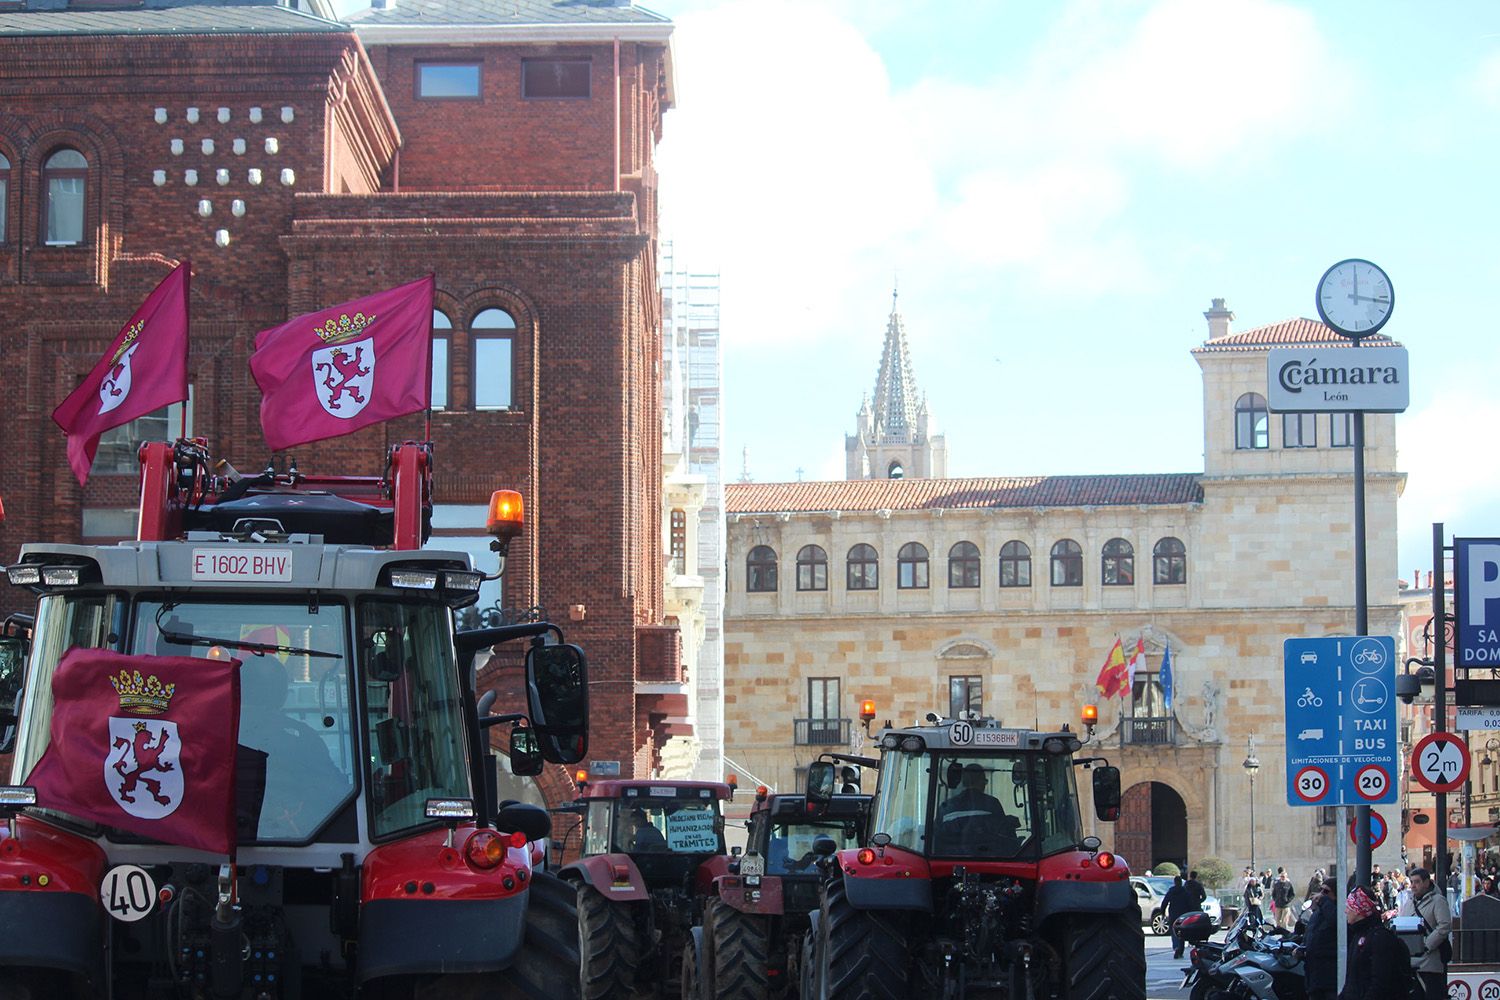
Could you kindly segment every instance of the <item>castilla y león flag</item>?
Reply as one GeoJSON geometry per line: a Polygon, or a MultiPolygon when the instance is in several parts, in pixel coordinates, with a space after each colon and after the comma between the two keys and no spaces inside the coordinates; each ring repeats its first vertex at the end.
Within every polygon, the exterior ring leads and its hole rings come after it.
{"type": "Polygon", "coordinates": [[[26,781],[36,788],[38,804],[171,844],[222,853],[231,852],[235,841],[235,769],[239,716],[239,661],[185,657],[131,656],[105,650],[72,648],[59,663],[52,679],[53,709],[50,744],[26,781]]]}
{"type": "Polygon", "coordinates": [[[430,361],[434,276],[430,275],[417,281],[303,316],[257,334],[250,367],[262,394],[261,425],[269,447],[274,451],[346,434],[385,420],[426,410],[430,404],[430,361]]]}
{"type": "Polygon", "coordinates": [[[81,485],[86,483],[101,434],[175,402],[188,399],[188,347],[190,263],[185,260],[162,280],[114,338],[108,350],[75,390],[52,412],[53,419],[66,434],[69,464],[81,485]]]}

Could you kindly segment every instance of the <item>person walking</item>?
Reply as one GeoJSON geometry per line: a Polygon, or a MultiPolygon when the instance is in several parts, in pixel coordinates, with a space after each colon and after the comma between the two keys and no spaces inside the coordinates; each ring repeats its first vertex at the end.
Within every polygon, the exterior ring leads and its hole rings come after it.
{"type": "Polygon", "coordinates": [[[1258,926],[1264,922],[1264,916],[1261,904],[1264,896],[1260,881],[1252,869],[1247,868],[1243,893],[1245,910],[1253,926],[1258,926]]]}
{"type": "Polygon", "coordinates": [[[1335,899],[1335,881],[1325,878],[1319,885],[1317,892],[1310,897],[1307,913],[1304,939],[1305,953],[1305,986],[1308,1000],[1334,1000],[1337,987],[1336,973],[1338,908],[1335,899]]]}
{"type": "Polygon", "coordinates": [[[1174,959],[1183,958],[1184,943],[1178,934],[1175,924],[1177,919],[1193,911],[1196,907],[1181,875],[1174,876],[1172,887],[1167,890],[1162,902],[1162,910],[1171,935],[1174,959]]]}
{"type": "Polygon", "coordinates": [[[1348,940],[1349,950],[1344,989],[1339,1000],[1407,1000],[1410,977],[1408,950],[1382,920],[1379,902],[1367,887],[1356,885],[1346,898],[1346,919],[1349,925],[1348,940]]]}
{"type": "Polygon", "coordinates": [[[1324,869],[1318,867],[1309,880],[1304,896],[1305,902],[1312,903],[1321,892],[1326,876],[1324,869]]]}
{"type": "Polygon", "coordinates": [[[1278,928],[1291,930],[1295,923],[1293,904],[1295,897],[1295,888],[1287,875],[1284,867],[1278,867],[1276,877],[1272,884],[1271,895],[1274,922],[1278,928]]]}
{"type": "Polygon", "coordinates": [[[1403,916],[1419,915],[1424,936],[1424,951],[1414,965],[1427,1000],[1442,1000],[1447,997],[1446,978],[1446,966],[1451,954],[1450,934],[1452,925],[1450,908],[1445,895],[1437,890],[1430,872],[1422,868],[1413,869],[1410,877],[1412,893],[1410,903],[1400,911],[1403,916]]]}

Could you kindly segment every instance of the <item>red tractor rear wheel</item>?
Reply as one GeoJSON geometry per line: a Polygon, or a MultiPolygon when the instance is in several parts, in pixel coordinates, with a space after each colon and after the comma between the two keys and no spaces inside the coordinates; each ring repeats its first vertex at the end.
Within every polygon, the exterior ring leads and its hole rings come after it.
{"type": "Polygon", "coordinates": [[[708,952],[713,968],[711,981],[715,1000],[765,1000],[770,994],[768,967],[770,943],[768,917],[740,912],[717,898],[707,903],[704,921],[705,933],[712,938],[708,952]]]}
{"type": "Polygon", "coordinates": [[[1127,914],[1075,914],[1068,918],[1064,931],[1063,954],[1065,980],[1059,1000],[1146,1000],[1145,980],[1146,966],[1143,934],[1138,911],[1133,907],[1127,914]]]}
{"type": "Polygon", "coordinates": [[[580,885],[577,891],[577,931],[583,1000],[628,1000],[634,993],[638,968],[642,960],[643,945],[637,911],[645,904],[610,901],[590,886],[580,885]]]}
{"type": "Polygon", "coordinates": [[[842,1000],[866,997],[876,1000],[906,1000],[909,994],[910,960],[904,915],[896,913],[858,910],[849,902],[842,881],[835,881],[826,887],[819,922],[818,973],[826,1000],[842,1000]]]}
{"type": "Polygon", "coordinates": [[[573,886],[544,871],[533,871],[530,878],[525,934],[522,945],[511,968],[500,975],[513,989],[507,994],[542,1000],[579,1000],[579,986],[577,979],[558,975],[558,969],[573,969],[580,963],[576,894],[573,886]]]}

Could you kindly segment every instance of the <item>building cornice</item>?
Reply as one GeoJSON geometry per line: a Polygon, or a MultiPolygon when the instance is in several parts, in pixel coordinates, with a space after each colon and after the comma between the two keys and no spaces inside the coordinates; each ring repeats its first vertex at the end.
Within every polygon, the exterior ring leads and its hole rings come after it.
{"type": "Polygon", "coordinates": [[[356,24],[352,27],[367,45],[453,45],[470,46],[478,44],[607,44],[621,42],[668,44],[674,27],[671,23],[608,23],[531,25],[459,24],[424,25],[400,24],[356,24]]]}

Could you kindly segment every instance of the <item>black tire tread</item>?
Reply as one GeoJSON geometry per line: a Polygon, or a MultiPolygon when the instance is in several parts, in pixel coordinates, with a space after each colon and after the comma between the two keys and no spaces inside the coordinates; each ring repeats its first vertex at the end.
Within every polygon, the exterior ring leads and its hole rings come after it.
{"type": "Polygon", "coordinates": [[[501,975],[515,988],[515,995],[542,1000],[580,1000],[579,979],[566,971],[579,967],[580,959],[576,892],[570,884],[547,872],[533,871],[529,879],[528,902],[524,940],[511,968],[501,975]]]}
{"type": "Polygon", "coordinates": [[[1064,957],[1066,973],[1060,1000],[1146,1000],[1146,963],[1143,931],[1137,910],[1133,908],[1125,914],[1077,914],[1068,918],[1064,957]]]}
{"type": "Polygon", "coordinates": [[[721,900],[713,899],[708,904],[703,927],[712,935],[712,944],[709,950],[713,964],[712,979],[715,1000],[765,1000],[771,995],[768,969],[769,953],[769,928],[767,918],[737,910],[721,900]]]}
{"type": "Polygon", "coordinates": [[[823,907],[820,919],[822,953],[819,958],[827,1000],[857,1000],[862,997],[877,1000],[905,1000],[909,995],[910,959],[903,915],[858,910],[848,900],[842,881],[836,880],[825,888],[823,907]]]}
{"type": "Polygon", "coordinates": [[[633,995],[637,974],[642,958],[642,943],[634,912],[639,904],[612,902],[590,886],[580,884],[577,889],[577,913],[576,932],[579,943],[577,966],[581,971],[581,1000],[626,1000],[633,995]]]}

